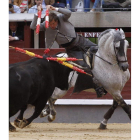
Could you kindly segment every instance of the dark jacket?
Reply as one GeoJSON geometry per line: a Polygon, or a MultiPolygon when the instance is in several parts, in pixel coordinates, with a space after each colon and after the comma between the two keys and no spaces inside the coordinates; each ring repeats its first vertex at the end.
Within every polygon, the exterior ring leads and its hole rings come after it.
{"type": "MultiPolygon", "coordinates": [[[[24,32],[21,30],[17,28],[17,30],[15,36],[16,36],[20,39],[18,40],[24,40],[24,32]]],[[[9,35],[11,35],[12,37],[12,32],[9,28],[9,35]]]]}

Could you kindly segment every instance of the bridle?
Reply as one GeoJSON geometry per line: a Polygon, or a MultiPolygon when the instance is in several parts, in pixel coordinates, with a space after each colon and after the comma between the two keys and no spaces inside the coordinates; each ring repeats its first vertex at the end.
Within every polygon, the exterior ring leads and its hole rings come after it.
{"type": "MultiPolygon", "coordinates": [[[[92,54],[104,61],[109,64],[114,66],[120,63],[123,63],[128,62],[125,56],[125,60],[124,61],[120,61],[117,56],[118,56],[118,52],[120,51],[116,52],[115,42],[114,40],[114,44],[113,47],[114,45],[114,50],[116,57],[117,63],[113,64],[110,62],[97,55],[96,54],[91,52],[92,54]]],[[[116,41],[120,41],[120,43],[119,50],[121,47],[121,50],[124,46],[124,40],[126,39],[121,39],[116,41]]]]}
{"type": "MultiPolygon", "coordinates": [[[[125,60],[124,61],[120,61],[117,56],[118,56],[119,49],[117,52],[116,51],[115,47],[116,49],[115,45],[115,41],[114,43],[114,51],[116,56],[117,64],[122,63],[128,62],[128,61],[125,56],[125,55],[124,53],[125,60]]],[[[123,54],[124,52],[124,42],[125,44],[124,40],[126,39],[123,39],[119,40],[120,42],[119,50],[120,49],[123,49],[123,54]]]]}

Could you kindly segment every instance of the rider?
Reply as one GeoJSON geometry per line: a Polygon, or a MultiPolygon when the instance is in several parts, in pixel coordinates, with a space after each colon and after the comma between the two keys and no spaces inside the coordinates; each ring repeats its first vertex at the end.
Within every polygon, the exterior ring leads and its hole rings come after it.
{"type": "MultiPolygon", "coordinates": [[[[69,57],[75,57],[78,59],[83,59],[83,61],[76,61],[77,64],[83,67],[81,68],[84,69],[87,73],[92,73],[90,68],[84,60],[84,58],[83,54],[85,54],[88,50],[89,49],[92,53],[96,53],[98,49],[97,45],[90,41],[89,39],[85,38],[84,37],[77,34],[76,34],[74,26],[68,21],[71,15],[71,11],[67,9],[63,8],[56,8],[50,5],[47,5],[46,8],[50,11],[56,11],[60,13],[62,13],[57,15],[55,12],[50,12],[49,17],[49,29],[45,28],[45,20],[44,22],[40,24],[40,29],[41,31],[45,31],[46,41],[46,46],[50,49],[54,42],[55,41],[61,46],[65,48],[67,53],[69,57]]],[[[104,91],[105,90],[96,83],[95,86],[97,88],[95,88],[97,95],[97,96],[105,94],[104,91]]],[[[33,20],[31,23],[30,28],[34,30],[36,29],[37,19],[38,17],[37,12],[34,16],[33,20]]],[[[42,9],[42,5],[39,5],[37,9],[38,9],[38,11],[42,9]]]]}

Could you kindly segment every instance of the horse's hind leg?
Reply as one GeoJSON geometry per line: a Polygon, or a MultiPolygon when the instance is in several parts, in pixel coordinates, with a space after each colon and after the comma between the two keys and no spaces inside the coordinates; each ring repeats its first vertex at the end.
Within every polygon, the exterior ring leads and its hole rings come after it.
{"type": "Polygon", "coordinates": [[[26,105],[22,107],[18,116],[15,120],[14,123],[15,126],[19,127],[21,119],[22,121],[23,119],[23,115],[26,109],[27,109],[27,105],[26,105]]]}
{"type": "Polygon", "coordinates": [[[109,109],[104,116],[104,119],[101,123],[99,127],[99,129],[106,129],[107,123],[107,122],[111,117],[114,112],[115,109],[117,108],[118,104],[114,99],[113,101],[113,105],[112,105],[110,109],[109,107],[109,109]]]}
{"type": "Polygon", "coordinates": [[[56,99],[50,98],[48,102],[50,110],[50,113],[48,117],[48,121],[51,122],[55,120],[56,112],[54,106],[54,102],[55,104],[56,99]]]}
{"type": "Polygon", "coordinates": [[[57,99],[62,98],[67,92],[67,90],[62,90],[58,88],[55,88],[54,92],[53,93],[48,102],[48,108],[43,109],[40,115],[41,118],[46,116],[49,115],[48,117],[48,121],[51,122],[55,119],[56,113],[54,106],[55,103],[57,99]]]}
{"type": "Polygon", "coordinates": [[[50,107],[46,105],[44,109],[42,111],[40,115],[40,118],[47,116],[50,114],[50,107]]]}

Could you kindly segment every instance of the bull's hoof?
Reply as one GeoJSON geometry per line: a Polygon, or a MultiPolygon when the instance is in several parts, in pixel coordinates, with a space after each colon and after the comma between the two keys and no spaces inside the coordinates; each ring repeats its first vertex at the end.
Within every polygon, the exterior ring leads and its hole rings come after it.
{"type": "Polygon", "coordinates": [[[99,127],[99,129],[108,129],[106,127],[108,126],[106,125],[102,123],[101,123],[99,127]]]}
{"type": "Polygon", "coordinates": [[[19,128],[23,128],[28,125],[28,121],[26,119],[22,119],[24,120],[21,120],[19,124],[19,128]]]}
{"type": "Polygon", "coordinates": [[[49,115],[48,117],[48,121],[51,122],[55,120],[55,116],[49,115]]]}
{"type": "Polygon", "coordinates": [[[16,128],[15,127],[11,125],[10,127],[9,125],[9,131],[11,132],[15,132],[16,130],[16,128]]]}
{"type": "Polygon", "coordinates": [[[20,122],[21,121],[17,119],[14,121],[14,125],[18,127],[19,127],[20,122]]]}

